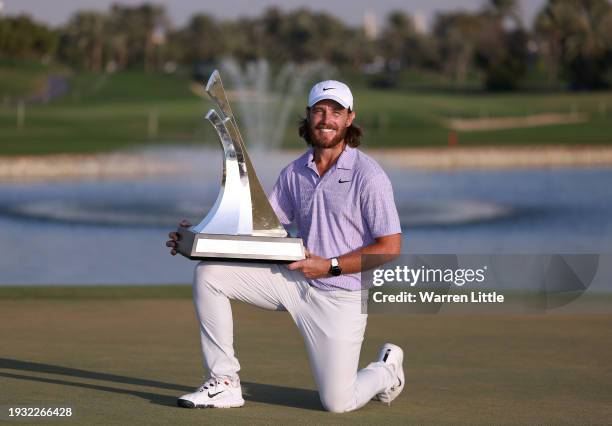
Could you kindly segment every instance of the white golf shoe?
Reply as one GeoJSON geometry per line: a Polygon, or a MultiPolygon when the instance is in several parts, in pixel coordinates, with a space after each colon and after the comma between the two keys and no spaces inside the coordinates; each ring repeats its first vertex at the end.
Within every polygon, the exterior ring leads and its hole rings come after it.
{"type": "Polygon", "coordinates": [[[403,365],[403,350],[395,344],[387,343],[381,347],[377,361],[382,362],[389,365],[396,375],[397,380],[398,381],[384,391],[376,395],[374,399],[378,400],[384,403],[389,404],[395,399],[397,398],[404,388],[405,380],[403,365]]]}
{"type": "Polygon", "coordinates": [[[214,378],[212,377],[207,380],[194,392],[181,396],[177,401],[177,406],[185,408],[231,408],[243,406],[245,402],[242,396],[242,392],[239,378],[232,380],[224,378],[214,378]]]}

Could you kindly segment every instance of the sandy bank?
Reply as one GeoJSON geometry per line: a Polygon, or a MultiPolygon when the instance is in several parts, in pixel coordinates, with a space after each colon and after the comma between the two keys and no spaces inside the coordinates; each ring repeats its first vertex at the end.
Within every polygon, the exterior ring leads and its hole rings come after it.
{"type": "Polygon", "coordinates": [[[447,122],[448,127],[454,130],[463,131],[480,131],[502,129],[527,128],[551,125],[584,123],[588,121],[590,117],[586,114],[576,113],[560,114],[562,113],[544,113],[518,117],[473,118],[471,119],[452,119],[447,122]]]}
{"type": "Polygon", "coordinates": [[[381,163],[396,167],[404,167],[412,169],[439,170],[480,169],[510,169],[576,167],[582,168],[597,167],[612,167],[612,146],[542,146],[508,147],[504,146],[486,147],[473,147],[418,148],[408,149],[366,150],[381,163]]]}
{"type": "Polygon", "coordinates": [[[70,154],[23,156],[14,156],[0,157],[0,180],[51,180],[80,178],[85,179],[101,179],[119,177],[132,177],[136,178],[164,174],[174,174],[180,171],[179,165],[146,156],[134,154],[70,154]]]}
{"type": "MultiPolygon", "coordinates": [[[[612,146],[536,146],[514,147],[483,147],[456,147],[365,150],[384,165],[412,169],[435,170],[487,169],[553,168],[560,167],[612,167],[612,146]]],[[[139,178],[157,175],[176,174],[185,170],[184,165],[175,160],[165,159],[161,156],[117,153],[113,154],[69,154],[38,156],[20,156],[0,157],[0,181],[78,179],[139,178]]],[[[295,151],[295,157],[299,155],[300,151],[295,151]]]]}

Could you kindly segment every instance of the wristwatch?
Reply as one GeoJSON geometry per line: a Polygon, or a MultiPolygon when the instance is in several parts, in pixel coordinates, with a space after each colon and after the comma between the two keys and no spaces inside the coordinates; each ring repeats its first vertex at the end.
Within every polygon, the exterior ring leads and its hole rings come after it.
{"type": "Polygon", "coordinates": [[[331,261],[331,266],[329,270],[329,273],[333,276],[337,276],[341,275],[342,271],[342,270],[339,265],[338,259],[336,258],[332,258],[331,261]]]}

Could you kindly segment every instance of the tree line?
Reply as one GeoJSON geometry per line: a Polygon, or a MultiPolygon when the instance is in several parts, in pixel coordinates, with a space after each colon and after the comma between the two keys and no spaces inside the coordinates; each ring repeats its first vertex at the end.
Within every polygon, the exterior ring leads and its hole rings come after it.
{"type": "Polygon", "coordinates": [[[548,0],[538,13],[532,26],[528,27],[522,20],[515,0],[487,0],[477,12],[455,11],[440,12],[436,15],[429,32],[420,31],[412,16],[400,11],[390,12],[377,35],[363,27],[350,26],[330,14],[302,9],[286,12],[270,7],[259,16],[232,20],[218,20],[207,14],[194,14],[184,27],[173,27],[163,6],[152,4],[129,6],[115,4],[106,12],[76,11],[65,25],[53,28],[24,16],[0,17],[0,59],[36,59],[60,62],[95,72],[140,68],[153,72],[173,64],[213,63],[228,55],[241,62],[264,58],[273,63],[323,61],[340,66],[350,66],[367,73],[389,75],[411,68],[430,70],[445,74],[460,88],[473,73],[481,74],[484,87],[491,90],[511,90],[517,88],[533,68],[544,69],[550,83],[567,82],[573,89],[597,89],[610,87],[612,83],[612,3],[608,0],[548,0]]]}

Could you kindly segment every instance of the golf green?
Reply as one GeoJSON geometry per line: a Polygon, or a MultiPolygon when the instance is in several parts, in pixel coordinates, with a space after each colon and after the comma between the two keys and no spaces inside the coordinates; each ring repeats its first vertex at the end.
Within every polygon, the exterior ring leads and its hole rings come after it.
{"type": "MultiPolygon", "coordinates": [[[[24,104],[20,122],[18,106],[13,101],[0,104],[0,139],[7,142],[0,144],[0,155],[19,155],[104,152],[158,145],[169,146],[208,145],[216,148],[216,135],[203,116],[213,104],[193,93],[193,87],[202,89],[202,82],[194,82],[185,76],[146,73],[133,70],[112,74],[75,73],[69,78],[70,92],[48,103],[24,104]]],[[[356,101],[357,123],[365,128],[364,147],[390,148],[445,147],[449,144],[450,119],[483,120],[487,125],[479,130],[457,129],[455,139],[459,146],[604,145],[611,144],[612,122],[612,91],[588,92],[527,92],[505,93],[392,90],[375,90],[357,84],[353,86],[356,101]],[[523,125],[495,123],[498,118],[523,120],[523,125]],[[539,123],[543,115],[557,115],[556,119],[539,123]]],[[[44,70],[27,67],[0,67],[0,99],[11,99],[26,95],[45,82],[47,74],[44,70]]],[[[293,102],[281,146],[293,149],[304,147],[304,143],[297,135],[297,122],[304,113],[305,93],[301,93],[293,102]]],[[[236,99],[232,98],[240,127],[249,147],[253,137],[236,99]]],[[[261,108],[260,100],[245,101],[253,112],[261,108]]],[[[232,89],[231,79],[224,77],[228,91],[232,89]]],[[[268,126],[278,125],[273,120],[268,126]]]]}
{"type": "MultiPolygon", "coordinates": [[[[612,315],[592,314],[536,315],[370,315],[360,365],[373,361],[380,345],[389,340],[405,349],[406,390],[390,407],[374,401],[358,411],[345,414],[330,414],[322,410],[300,336],[287,313],[269,312],[239,303],[234,304],[236,350],[242,365],[241,377],[248,401],[243,408],[224,410],[191,410],[175,407],[176,397],[200,385],[202,373],[198,333],[191,302],[183,287],[176,297],[157,295],[155,299],[58,297],[54,298],[0,297],[0,408],[0,419],[7,420],[8,407],[72,407],[74,415],[58,421],[85,424],[116,424],[289,423],[432,424],[447,423],[609,423],[612,403],[612,315]]],[[[27,423],[49,421],[29,417],[27,423]]]]}

